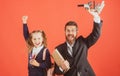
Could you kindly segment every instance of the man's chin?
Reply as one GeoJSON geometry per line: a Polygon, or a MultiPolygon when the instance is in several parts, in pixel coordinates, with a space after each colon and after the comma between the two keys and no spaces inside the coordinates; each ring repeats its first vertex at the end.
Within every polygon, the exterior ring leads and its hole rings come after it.
{"type": "Polygon", "coordinates": [[[74,39],[68,39],[66,40],[70,43],[73,43],[74,41],[74,39]]]}
{"type": "Polygon", "coordinates": [[[66,38],[67,42],[72,43],[75,41],[75,38],[66,38]]]}
{"type": "Polygon", "coordinates": [[[74,38],[69,38],[66,40],[70,41],[74,41],[76,39],[74,38]]]}

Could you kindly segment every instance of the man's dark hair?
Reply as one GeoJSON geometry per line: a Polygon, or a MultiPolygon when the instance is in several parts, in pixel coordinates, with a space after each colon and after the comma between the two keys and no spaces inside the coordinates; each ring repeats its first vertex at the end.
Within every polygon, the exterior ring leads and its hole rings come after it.
{"type": "Polygon", "coordinates": [[[76,22],[74,21],[70,21],[66,23],[65,26],[65,30],[67,26],[76,26],[77,30],[78,28],[78,26],[76,22]]]}

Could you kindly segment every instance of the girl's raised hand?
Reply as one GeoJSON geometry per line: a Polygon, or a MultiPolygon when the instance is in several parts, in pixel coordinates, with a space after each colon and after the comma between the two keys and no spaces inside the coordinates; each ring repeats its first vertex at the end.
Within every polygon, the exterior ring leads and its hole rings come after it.
{"type": "Polygon", "coordinates": [[[28,17],[29,16],[22,16],[22,21],[23,23],[27,23],[28,17]]]}

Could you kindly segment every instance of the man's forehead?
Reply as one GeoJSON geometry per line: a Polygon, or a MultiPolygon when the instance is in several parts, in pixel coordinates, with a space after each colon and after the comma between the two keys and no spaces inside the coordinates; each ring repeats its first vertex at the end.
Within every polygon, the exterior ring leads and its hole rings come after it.
{"type": "Polygon", "coordinates": [[[78,27],[74,26],[66,26],[66,29],[76,29],[78,27]]]}

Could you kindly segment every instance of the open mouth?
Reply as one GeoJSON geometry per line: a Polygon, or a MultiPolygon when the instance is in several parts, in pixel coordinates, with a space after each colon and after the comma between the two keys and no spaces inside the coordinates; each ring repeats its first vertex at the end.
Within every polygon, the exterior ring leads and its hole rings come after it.
{"type": "Polygon", "coordinates": [[[41,43],[37,43],[34,45],[39,45],[41,43]]]}
{"type": "Polygon", "coordinates": [[[73,39],[75,37],[72,35],[68,35],[68,38],[73,39]]]}

